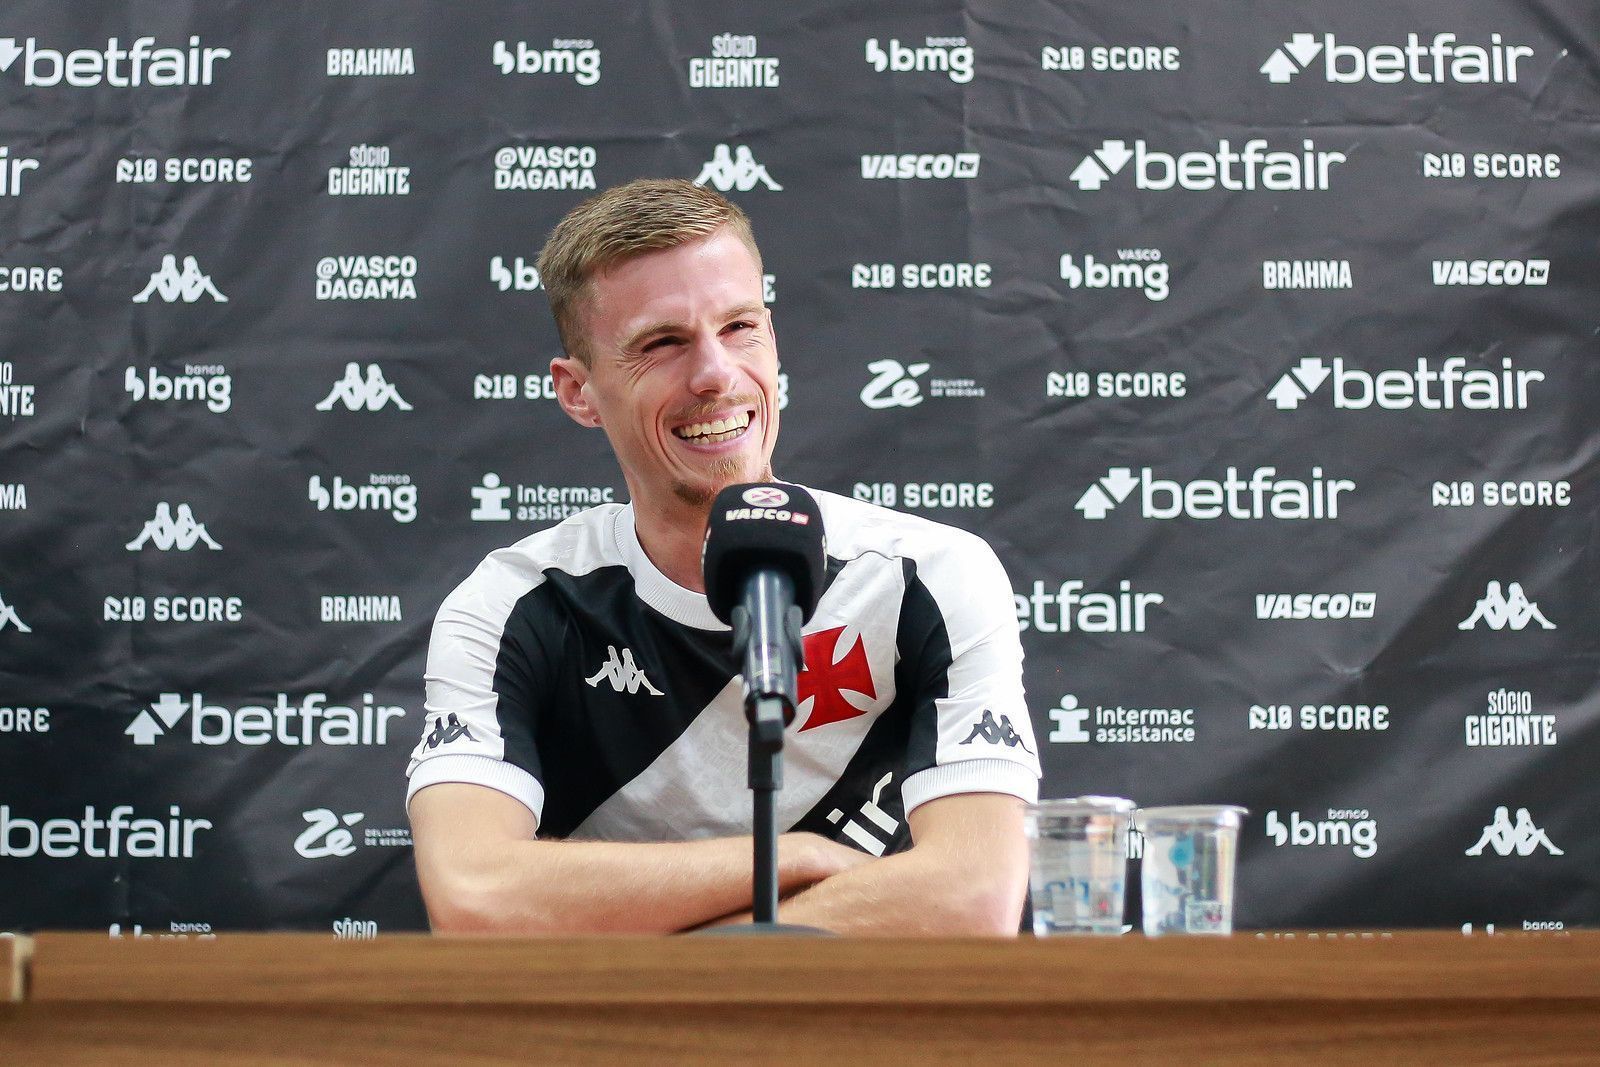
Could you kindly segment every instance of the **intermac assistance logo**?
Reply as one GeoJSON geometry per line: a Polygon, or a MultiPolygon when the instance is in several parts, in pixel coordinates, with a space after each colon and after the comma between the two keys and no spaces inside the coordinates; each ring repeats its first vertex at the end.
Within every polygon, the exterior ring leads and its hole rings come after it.
{"type": "Polygon", "coordinates": [[[1464,357],[1448,357],[1435,370],[1426,358],[1418,358],[1414,369],[1392,369],[1370,372],[1348,366],[1341,357],[1330,361],[1308,356],[1283,374],[1266,396],[1281,410],[1294,410],[1317,393],[1325,382],[1332,381],[1329,393],[1335,410],[1364,410],[1374,406],[1389,410],[1404,410],[1416,407],[1426,410],[1523,410],[1529,407],[1529,386],[1546,379],[1542,371],[1519,369],[1509,357],[1503,357],[1499,370],[1467,368],[1464,357]]]}
{"type": "Polygon", "coordinates": [[[1405,45],[1379,44],[1367,48],[1339,43],[1332,32],[1321,36],[1304,32],[1295,34],[1271,53],[1258,71],[1274,84],[1286,84],[1300,74],[1311,72],[1319,55],[1323,60],[1317,69],[1326,83],[1349,84],[1367,81],[1383,84],[1395,84],[1407,81],[1418,84],[1482,84],[1518,82],[1518,61],[1534,56],[1533,48],[1506,44],[1501,33],[1492,33],[1488,45],[1461,43],[1454,32],[1438,32],[1426,43],[1417,33],[1407,33],[1405,45]]]}
{"type": "Polygon", "coordinates": [[[1147,708],[1096,705],[1092,708],[1080,706],[1075,694],[1065,694],[1057,706],[1047,711],[1055,726],[1047,738],[1052,743],[1193,743],[1196,737],[1196,715],[1193,707],[1147,708]]]}
{"type": "Polygon", "coordinates": [[[1183,482],[1155,477],[1152,468],[1144,467],[1136,476],[1130,468],[1116,466],[1083,493],[1073,507],[1090,520],[1102,520],[1137,491],[1141,516],[1147,519],[1167,520],[1183,516],[1200,519],[1229,518],[1243,520],[1322,520],[1339,518],[1339,495],[1355,489],[1354,481],[1326,477],[1320,465],[1312,468],[1310,480],[1278,477],[1276,466],[1257,467],[1247,478],[1240,477],[1238,468],[1229,466],[1222,480],[1199,479],[1183,482]]]}
{"type": "Polygon", "coordinates": [[[1493,630],[1509,629],[1520,631],[1535,623],[1542,629],[1551,630],[1558,628],[1542,612],[1537,603],[1530,600],[1519,582],[1509,582],[1504,593],[1498,580],[1490,580],[1487,585],[1485,595],[1477,601],[1471,613],[1457,625],[1460,630],[1475,629],[1480,622],[1493,630]]]}
{"type": "Polygon", "coordinates": [[[1121,139],[1106,140],[1081,160],[1068,177],[1080,190],[1097,191],[1127,169],[1132,172],[1136,189],[1162,191],[1177,188],[1193,191],[1211,190],[1320,191],[1329,189],[1332,168],[1348,160],[1344,152],[1318,150],[1313,139],[1302,139],[1301,151],[1268,150],[1268,141],[1252,137],[1237,151],[1228,139],[1219,140],[1216,150],[1185,152],[1177,155],[1149,148],[1143,138],[1135,141],[1132,149],[1121,139]]]}
{"type": "Polygon", "coordinates": [[[317,411],[330,411],[340,403],[349,411],[377,411],[391,404],[401,411],[410,411],[414,409],[400,394],[396,386],[387,381],[380,366],[376,364],[368,364],[364,376],[358,363],[353,361],[346,364],[344,375],[333,386],[330,392],[314,406],[317,411]]]}
{"type": "Polygon", "coordinates": [[[522,40],[513,45],[501,39],[494,43],[491,57],[493,64],[503,75],[520,74],[541,74],[571,77],[577,85],[592,86],[601,78],[601,52],[590,39],[553,39],[549,48],[540,49],[522,40]]]}
{"type": "Polygon", "coordinates": [[[749,191],[760,185],[771,191],[781,191],[783,187],[772,178],[765,165],[756,161],[750,148],[743,145],[734,147],[718,143],[710,160],[704,164],[693,184],[704,186],[708,184],[722,192],[749,191]]]}
{"type": "Polygon", "coordinates": [[[132,303],[147,303],[153,295],[168,303],[178,302],[195,303],[205,295],[217,302],[227,302],[228,298],[217,288],[210,276],[201,270],[196,257],[189,255],[184,257],[182,270],[180,272],[175,254],[165,254],[159,268],[153,272],[144,288],[132,297],[132,303]]]}
{"type": "Polygon", "coordinates": [[[176,505],[176,516],[170,503],[164,501],[158,503],[153,517],[145,522],[138,536],[124,546],[129,551],[139,551],[150,545],[163,552],[173,550],[188,552],[203,542],[210,550],[219,550],[223,547],[213,539],[204,524],[197,521],[189,504],[183,503],[176,505]]]}
{"type": "Polygon", "coordinates": [[[228,48],[203,46],[200,36],[190,36],[186,47],[156,47],[156,38],[142,35],[123,48],[118,37],[109,38],[103,48],[76,49],[67,52],[39,46],[37,38],[28,37],[19,45],[15,37],[0,38],[0,72],[10,72],[20,57],[22,83],[31,87],[53,87],[65,83],[68,87],[89,88],[104,85],[120,88],[149,85],[155,87],[211,85],[218,62],[233,56],[228,48]]]}
{"type": "Polygon", "coordinates": [[[563,486],[506,484],[497,472],[489,472],[469,491],[475,502],[468,518],[476,522],[530,521],[553,522],[566,519],[590,507],[614,501],[615,489],[609,486],[563,486]],[[507,505],[515,497],[516,508],[507,505]]]}
{"type": "Polygon", "coordinates": [[[1541,846],[1551,856],[1562,856],[1564,851],[1553,843],[1545,830],[1535,824],[1528,808],[1518,807],[1514,823],[1506,806],[1497,806],[1492,820],[1483,830],[1477,842],[1465,850],[1466,856],[1481,856],[1488,847],[1501,857],[1509,857],[1513,852],[1522,857],[1533,855],[1541,846]]]}
{"type": "Polygon", "coordinates": [[[933,365],[927,362],[904,364],[897,360],[887,358],[870,362],[866,368],[873,377],[860,393],[861,402],[870,409],[908,408],[919,405],[928,397],[939,399],[963,399],[980,398],[986,395],[986,389],[971,378],[927,378],[928,394],[922,392],[923,379],[933,365]]]}

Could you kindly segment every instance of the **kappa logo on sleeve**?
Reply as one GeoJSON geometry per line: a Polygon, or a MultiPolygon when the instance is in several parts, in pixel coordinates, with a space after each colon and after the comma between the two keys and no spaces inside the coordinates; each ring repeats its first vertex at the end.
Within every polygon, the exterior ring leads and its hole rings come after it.
{"type": "Polygon", "coordinates": [[[1002,715],[997,722],[991,710],[985,709],[980,719],[973,725],[971,733],[959,744],[968,745],[980,739],[991,745],[1002,744],[1009,748],[1021,747],[1025,752],[1033,752],[1016,731],[1008,716],[1002,715]]]}
{"type": "Polygon", "coordinates": [[[425,747],[431,750],[463,738],[470,741],[477,741],[467,725],[461,723],[456,713],[449,713],[445,718],[436,720],[430,733],[425,741],[425,747]]]}

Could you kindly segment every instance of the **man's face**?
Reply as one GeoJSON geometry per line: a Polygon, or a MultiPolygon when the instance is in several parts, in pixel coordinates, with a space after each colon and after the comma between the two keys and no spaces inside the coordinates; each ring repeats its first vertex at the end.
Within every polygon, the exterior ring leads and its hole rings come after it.
{"type": "Polygon", "coordinates": [[[592,278],[580,317],[592,364],[587,368],[570,357],[551,363],[563,407],[579,423],[604,427],[635,503],[657,508],[671,507],[668,494],[685,504],[703,508],[725,485],[770,478],[770,459],[777,433],[777,356],[770,316],[763,303],[763,284],[755,259],[743,242],[725,228],[709,237],[636,257],[592,278]]]}

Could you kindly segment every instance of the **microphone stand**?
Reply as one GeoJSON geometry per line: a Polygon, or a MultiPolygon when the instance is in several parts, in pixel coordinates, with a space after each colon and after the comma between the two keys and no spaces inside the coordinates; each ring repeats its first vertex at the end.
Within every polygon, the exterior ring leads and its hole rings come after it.
{"type": "Polygon", "coordinates": [[[817,928],[777,923],[778,900],[776,794],[782,785],[782,752],[785,729],[795,715],[798,668],[803,665],[802,610],[794,604],[794,586],[788,575],[772,570],[761,570],[747,582],[743,603],[732,610],[733,643],[744,648],[745,707],[749,728],[748,783],[753,795],[753,857],[752,924],[717,928],[716,932],[730,934],[788,934],[813,935],[827,933],[817,928]]]}

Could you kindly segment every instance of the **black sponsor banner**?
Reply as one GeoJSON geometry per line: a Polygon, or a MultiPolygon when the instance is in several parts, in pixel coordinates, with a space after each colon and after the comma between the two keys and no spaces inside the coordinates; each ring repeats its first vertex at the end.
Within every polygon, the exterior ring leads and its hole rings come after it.
{"type": "Polygon", "coordinates": [[[1600,717],[1595,667],[1596,317],[1591,263],[1600,215],[1600,90],[1586,5],[1414,2],[1349,13],[1207,3],[1172,12],[1015,1],[904,7],[822,2],[758,12],[728,3],[529,9],[522,5],[351,4],[268,19],[214,7],[12,4],[0,16],[0,851],[0,928],[78,927],[199,937],[233,929],[304,928],[350,937],[424,926],[402,801],[405,758],[425,730],[421,677],[432,612],[483,554],[594,504],[627,499],[603,441],[560,413],[546,369],[558,346],[533,262],[552,223],[589,192],[641,175],[681,175],[727,192],[755,219],[785,365],[781,476],[980,532],[997,548],[1013,585],[1047,797],[1108,792],[1144,803],[1242,803],[1240,926],[1576,925],[1596,921],[1595,787],[1583,757],[1600,717]]]}

